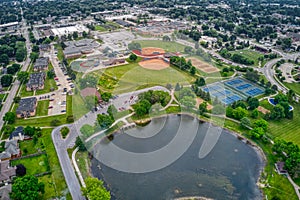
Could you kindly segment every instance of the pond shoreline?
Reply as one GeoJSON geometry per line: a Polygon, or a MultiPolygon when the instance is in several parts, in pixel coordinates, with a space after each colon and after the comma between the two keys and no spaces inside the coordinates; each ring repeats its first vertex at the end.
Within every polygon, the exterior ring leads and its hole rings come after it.
{"type": "MultiPolygon", "coordinates": [[[[261,178],[266,165],[267,160],[266,156],[263,151],[258,145],[241,134],[224,126],[224,127],[219,126],[217,125],[209,119],[204,119],[194,114],[182,112],[178,112],[180,113],[171,113],[153,117],[140,120],[137,120],[138,124],[139,125],[143,126],[147,126],[153,119],[157,119],[174,115],[180,116],[182,115],[191,117],[196,118],[199,122],[200,123],[206,123],[210,125],[210,126],[219,127],[233,136],[245,144],[250,146],[256,153],[261,162],[261,166],[259,170],[259,174],[257,179],[256,181],[256,185],[258,188],[262,196],[262,198],[264,193],[260,186],[259,181],[261,178]],[[144,124],[140,122],[145,122],[145,124],[144,124]]],[[[109,186],[105,180],[104,174],[99,175],[109,190],[112,191],[110,185],[109,186]]],[[[189,197],[179,197],[181,198],[176,198],[179,199],[189,199],[189,197]]],[[[111,192],[112,198],[112,199],[116,199],[115,195],[111,192]]],[[[114,134],[120,130],[121,129],[118,129],[112,133],[110,134],[114,134]]],[[[98,166],[100,168],[101,168],[99,164],[98,166]]]]}

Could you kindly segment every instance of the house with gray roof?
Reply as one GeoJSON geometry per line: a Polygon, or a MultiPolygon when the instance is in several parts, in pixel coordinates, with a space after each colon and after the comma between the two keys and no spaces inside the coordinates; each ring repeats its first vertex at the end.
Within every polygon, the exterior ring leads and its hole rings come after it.
{"type": "Polygon", "coordinates": [[[25,118],[33,116],[35,116],[36,112],[37,102],[37,98],[35,97],[31,97],[29,98],[25,98],[20,100],[19,105],[16,111],[16,114],[18,118],[25,118]]]}
{"type": "Polygon", "coordinates": [[[6,161],[0,161],[0,182],[4,183],[5,182],[10,181],[11,177],[16,176],[16,168],[14,167],[10,167],[10,163],[7,159],[6,161]]]}
{"type": "Polygon", "coordinates": [[[4,146],[5,150],[1,153],[0,154],[0,159],[1,161],[13,159],[21,156],[21,152],[19,148],[18,141],[16,140],[10,140],[5,142],[5,148],[4,146]]]}
{"type": "Polygon", "coordinates": [[[12,190],[12,185],[10,184],[6,184],[8,185],[5,185],[1,187],[0,188],[0,200],[10,200],[10,198],[9,194],[12,190]]]}
{"type": "Polygon", "coordinates": [[[26,85],[26,91],[29,91],[40,90],[44,89],[44,80],[45,82],[46,74],[44,72],[40,72],[38,73],[34,73],[30,74],[29,80],[27,84],[26,85]]]}
{"type": "Polygon", "coordinates": [[[38,72],[47,70],[48,69],[49,61],[49,57],[42,57],[38,58],[35,62],[34,67],[33,65],[33,69],[36,73],[38,70],[38,72]]]}
{"type": "Polygon", "coordinates": [[[50,51],[51,49],[51,45],[49,44],[43,44],[39,45],[39,50],[42,51],[50,51]]]}
{"type": "Polygon", "coordinates": [[[17,127],[11,134],[10,133],[9,140],[18,140],[16,141],[20,140],[24,140],[24,134],[25,136],[24,131],[24,130],[23,126],[21,126],[17,127]]]}

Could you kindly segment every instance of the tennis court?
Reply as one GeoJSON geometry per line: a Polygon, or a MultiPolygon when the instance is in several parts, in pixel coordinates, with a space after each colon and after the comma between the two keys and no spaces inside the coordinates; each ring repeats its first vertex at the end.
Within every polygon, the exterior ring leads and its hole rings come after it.
{"type": "Polygon", "coordinates": [[[247,96],[249,96],[254,97],[264,93],[265,90],[262,88],[253,83],[251,83],[244,79],[240,78],[235,78],[224,82],[225,85],[247,96]]]}
{"type": "Polygon", "coordinates": [[[232,90],[228,89],[221,83],[214,83],[209,85],[208,85],[203,88],[203,91],[211,93],[210,94],[210,95],[213,99],[216,98],[224,104],[227,105],[229,105],[235,102],[235,101],[242,100],[243,98],[232,90]]]}

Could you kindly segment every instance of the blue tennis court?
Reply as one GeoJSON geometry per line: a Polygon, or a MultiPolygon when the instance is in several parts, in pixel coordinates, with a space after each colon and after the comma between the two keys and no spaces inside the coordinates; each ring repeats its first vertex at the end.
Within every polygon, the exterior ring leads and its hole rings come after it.
{"type": "Polygon", "coordinates": [[[253,86],[253,85],[247,83],[247,84],[240,85],[236,87],[236,89],[241,90],[247,89],[253,86]]]}
{"type": "Polygon", "coordinates": [[[264,91],[259,88],[255,88],[257,87],[254,88],[247,91],[246,90],[246,94],[250,95],[251,96],[256,96],[264,93],[264,91]]]}
{"type": "Polygon", "coordinates": [[[240,79],[233,79],[235,80],[226,81],[225,84],[229,85],[233,85],[242,83],[244,82],[240,79]]]}

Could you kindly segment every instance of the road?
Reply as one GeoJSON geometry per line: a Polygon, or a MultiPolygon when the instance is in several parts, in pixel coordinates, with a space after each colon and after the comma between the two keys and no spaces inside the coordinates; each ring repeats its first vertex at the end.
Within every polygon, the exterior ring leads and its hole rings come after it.
{"type": "Polygon", "coordinates": [[[63,173],[70,193],[72,197],[72,199],[77,200],[84,200],[85,198],[86,197],[82,196],[80,188],[81,188],[78,180],[73,167],[67,151],[67,148],[70,143],[78,136],[78,134],[74,126],[75,125],[66,125],[70,128],[70,132],[68,136],[65,140],[61,138],[60,130],[63,126],[58,127],[53,130],[52,133],[52,139],[58,156],[61,167],[63,173]]]}
{"type": "MultiPolygon", "coordinates": [[[[5,122],[3,121],[3,117],[7,111],[8,113],[13,102],[13,100],[20,86],[20,82],[17,80],[15,80],[13,84],[5,102],[2,106],[3,106],[0,112],[0,130],[1,130],[5,122]]],[[[22,63],[21,71],[27,71],[27,69],[29,65],[31,60],[30,60],[29,56],[31,52],[31,44],[30,42],[27,28],[29,28],[26,26],[26,22],[23,18],[22,23],[22,31],[21,31],[26,40],[27,56],[26,60],[22,63]]],[[[1,134],[0,140],[2,139],[2,135],[1,134]]]]}

